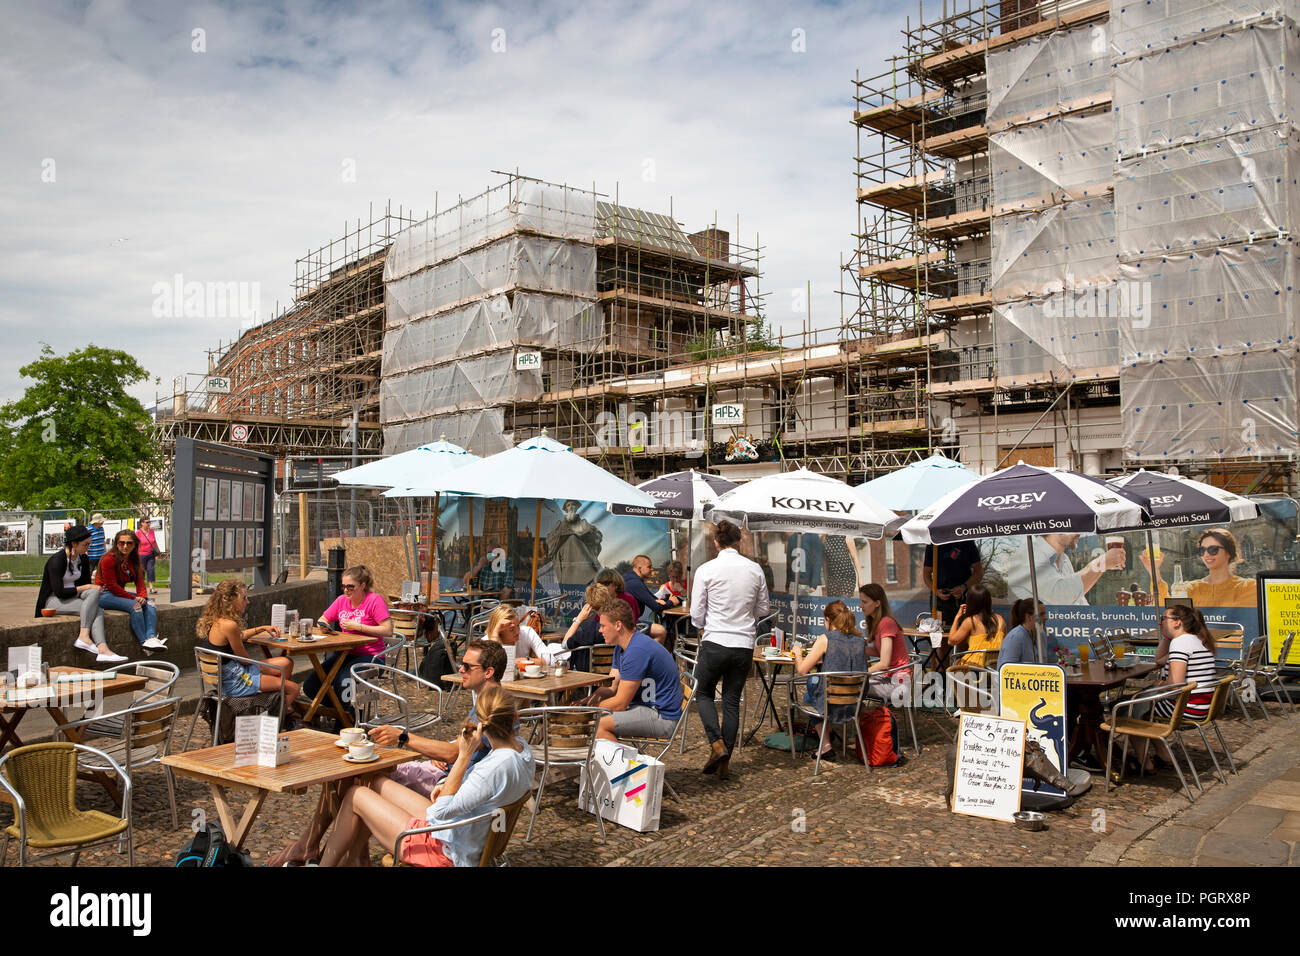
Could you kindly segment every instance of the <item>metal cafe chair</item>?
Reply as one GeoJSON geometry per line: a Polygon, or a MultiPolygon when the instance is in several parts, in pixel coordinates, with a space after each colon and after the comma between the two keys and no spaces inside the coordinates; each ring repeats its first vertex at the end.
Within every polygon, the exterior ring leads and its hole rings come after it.
{"type": "Polygon", "coordinates": [[[401,845],[403,840],[412,835],[435,833],[468,826],[487,821],[491,821],[478,864],[479,867],[506,866],[504,853],[514,829],[521,810],[531,794],[531,790],[509,805],[451,823],[402,831],[396,838],[392,854],[394,866],[401,866],[401,845]]]}
{"type": "MultiPolygon", "coordinates": [[[[819,775],[821,758],[829,726],[850,724],[857,737],[859,747],[864,755],[869,752],[862,737],[858,717],[868,682],[868,675],[864,672],[831,671],[794,677],[787,685],[788,690],[787,713],[791,751],[792,756],[797,757],[793,731],[793,719],[796,711],[810,717],[819,718],[821,725],[814,775],[819,775]],[[815,706],[804,703],[801,696],[796,694],[796,688],[814,677],[820,680],[824,689],[825,717],[815,706]],[[830,716],[833,707],[851,707],[850,715],[839,720],[830,716]]],[[[841,734],[843,753],[847,756],[848,732],[841,734]]],[[[867,760],[865,765],[870,772],[870,764],[867,760]]]]}
{"type": "Polygon", "coordinates": [[[1203,790],[1198,775],[1182,740],[1180,731],[1187,702],[1192,692],[1197,686],[1195,682],[1186,682],[1171,688],[1154,688],[1117,703],[1101,725],[1101,730],[1110,732],[1107,742],[1106,793],[1109,789],[1113,759],[1113,746],[1116,735],[1124,736],[1124,745],[1120,763],[1120,776],[1121,780],[1127,759],[1129,739],[1134,737],[1145,740],[1142,758],[1144,763],[1153,739],[1163,744],[1189,800],[1194,801],[1190,788],[1168,741],[1171,737],[1176,740],[1185,757],[1199,790],[1203,790]],[[1139,705],[1154,706],[1157,701],[1175,699],[1173,712],[1168,719],[1156,721],[1131,716],[1133,709],[1139,705]]]}
{"type": "MultiPolygon", "coordinates": [[[[653,737],[621,736],[619,742],[646,744],[653,745],[642,748],[647,754],[662,762],[663,758],[679,734],[683,733],[689,711],[688,705],[696,691],[696,682],[693,674],[681,673],[680,677],[682,694],[682,703],[679,717],[673,729],[667,737],[653,737]]],[[[681,798],[668,781],[665,774],[664,789],[680,804],[681,798]]]]}
{"type": "Polygon", "coordinates": [[[1184,716],[1180,729],[1195,728],[1200,734],[1217,773],[1224,784],[1228,782],[1204,728],[1208,726],[1214,730],[1234,775],[1238,773],[1235,767],[1235,763],[1218,726],[1218,721],[1224,710],[1234,679],[1231,674],[1218,680],[1205,717],[1197,719],[1184,716]]]}
{"type": "Polygon", "coordinates": [[[895,704],[905,710],[913,741],[914,753],[919,756],[921,752],[914,722],[914,682],[919,674],[917,655],[909,655],[909,662],[876,673],[870,677],[889,678],[889,687],[899,687],[906,686],[907,692],[901,704],[897,704],[892,696],[888,699],[882,700],[873,696],[868,692],[864,700],[875,701],[885,705],[895,704]],[[906,684],[895,684],[893,678],[903,674],[908,674],[909,678],[906,684]]]}
{"type": "Polygon", "coordinates": [[[442,720],[444,695],[441,687],[395,667],[383,664],[360,662],[351,666],[354,690],[354,706],[357,716],[357,724],[369,728],[384,726],[400,726],[410,732],[422,732],[442,720]],[[436,709],[411,712],[408,695],[420,691],[436,694],[436,709]]]}
{"type": "Polygon", "coordinates": [[[1289,633],[1280,646],[1277,661],[1271,664],[1261,662],[1254,670],[1252,675],[1255,679],[1257,688],[1261,678],[1266,682],[1276,698],[1284,696],[1294,714],[1296,710],[1296,705],[1290,694],[1289,690],[1282,679],[1281,670],[1289,658],[1296,635],[1294,631],[1289,633]]]}
{"type": "MultiPolygon", "coordinates": [[[[601,718],[609,712],[599,707],[558,706],[526,708],[518,713],[519,720],[535,719],[540,721],[540,752],[538,784],[525,842],[531,841],[534,826],[546,784],[548,770],[553,767],[585,767],[592,758],[601,718]]],[[[606,837],[602,815],[597,811],[596,816],[601,837],[606,837]]],[[[538,746],[533,744],[534,756],[538,757],[538,746]]]]}
{"type": "MultiPolygon", "coordinates": [[[[135,695],[133,703],[138,704],[154,699],[167,697],[180,676],[180,669],[176,664],[162,660],[129,662],[105,669],[104,673],[129,673],[146,678],[146,687],[135,695]]],[[[88,726],[88,734],[100,737],[121,737],[124,721],[119,713],[109,714],[105,713],[88,726]]],[[[96,715],[88,709],[84,716],[88,718],[96,715]]]]}
{"type": "Polygon", "coordinates": [[[1244,650],[1241,661],[1233,663],[1231,668],[1236,676],[1231,690],[1252,731],[1256,728],[1246,706],[1247,701],[1257,704],[1268,721],[1271,717],[1258,692],[1257,672],[1263,667],[1267,651],[1267,637],[1261,636],[1252,640],[1244,650]]]}
{"type": "Polygon", "coordinates": [[[257,664],[255,660],[224,652],[206,650],[195,648],[197,670],[200,681],[201,693],[181,751],[187,750],[197,720],[206,702],[212,710],[212,746],[216,746],[220,741],[223,710],[241,714],[257,712],[269,712],[268,708],[278,699],[278,706],[275,711],[282,724],[285,712],[285,690],[283,682],[279,689],[240,697],[232,697],[226,694],[222,686],[221,673],[223,661],[228,659],[238,661],[244,664],[257,664]]]}

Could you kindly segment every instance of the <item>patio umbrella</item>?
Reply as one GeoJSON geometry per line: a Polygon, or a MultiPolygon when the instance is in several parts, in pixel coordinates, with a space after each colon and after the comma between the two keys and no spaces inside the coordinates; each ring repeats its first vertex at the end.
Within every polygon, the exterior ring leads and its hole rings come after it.
{"type": "MultiPolygon", "coordinates": [[[[883,504],[897,511],[916,512],[928,507],[945,494],[980,478],[978,473],[942,455],[936,454],[923,460],[914,462],[900,469],[857,486],[883,504]]],[[[937,599],[938,545],[932,545],[930,607],[933,615],[937,599]]]]}
{"type": "Polygon", "coordinates": [[[1149,518],[1137,528],[1116,530],[1145,530],[1151,572],[1152,604],[1158,603],[1158,571],[1152,531],[1164,527],[1186,527],[1211,524],[1219,525],[1258,518],[1258,509],[1251,500],[1216,487],[1180,476],[1143,470],[1109,479],[1107,483],[1123,490],[1141,501],[1149,518]]]}
{"type": "MultiPolygon", "coordinates": [[[[1050,533],[1090,533],[1141,524],[1143,517],[1142,506],[1132,495],[1097,478],[1060,469],[1031,466],[1022,462],[952,491],[908,521],[902,527],[904,541],[913,544],[943,544],[983,537],[1026,536],[1035,620],[1039,603],[1032,535],[1050,533]]],[[[1036,635],[1040,660],[1044,655],[1042,631],[1036,635]]]]}
{"type": "MultiPolygon", "coordinates": [[[[751,531],[773,531],[819,533],[881,539],[887,529],[892,530],[900,520],[892,510],[862,491],[830,477],[799,468],[795,471],[755,479],[719,497],[716,502],[705,507],[705,519],[712,521],[729,520],[745,526],[751,531]]],[[[797,634],[799,586],[796,577],[793,632],[797,634]]]]}
{"type": "Polygon", "coordinates": [[[716,475],[689,470],[659,476],[636,486],[654,497],[658,502],[655,508],[649,509],[638,506],[610,504],[609,509],[613,514],[660,518],[683,519],[688,522],[687,548],[688,582],[690,569],[690,543],[693,536],[693,520],[702,519],[704,506],[714,503],[719,496],[738,487],[736,483],[716,475]]]}
{"type": "MultiPolygon", "coordinates": [[[[455,471],[443,481],[443,490],[489,498],[573,499],[654,508],[657,503],[655,498],[571,451],[568,446],[548,438],[544,432],[512,448],[455,471]]],[[[531,587],[535,593],[540,533],[534,535],[533,561],[531,587]]],[[[540,499],[538,505],[538,525],[540,525],[540,499]]]]}

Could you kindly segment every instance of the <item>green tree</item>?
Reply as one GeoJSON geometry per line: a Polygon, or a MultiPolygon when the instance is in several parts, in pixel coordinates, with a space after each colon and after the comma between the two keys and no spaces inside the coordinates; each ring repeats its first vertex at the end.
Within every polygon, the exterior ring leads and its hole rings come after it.
{"type": "Polygon", "coordinates": [[[125,389],[149,377],[129,352],[89,346],[59,357],[50,346],[43,343],[40,358],[20,369],[21,375],[34,381],[19,400],[0,406],[0,428],[4,429],[5,447],[0,452],[0,497],[7,505],[33,509],[82,506],[88,510],[129,507],[146,498],[140,472],[158,464],[161,456],[152,431],[152,416],[125,389]]]}

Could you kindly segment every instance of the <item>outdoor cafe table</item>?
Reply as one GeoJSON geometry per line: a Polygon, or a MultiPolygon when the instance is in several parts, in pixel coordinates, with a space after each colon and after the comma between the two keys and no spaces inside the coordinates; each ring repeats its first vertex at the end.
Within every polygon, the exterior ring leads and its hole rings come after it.
{"type": "Polygon", "coordinates": [[[1092,747],[1094,757],[1105,763],[1098,755],[1104,754],[1105,744],[1100,729],[1103,710],[1099,698],[1103,691],[1121,686],[1128,680],[1144,677],[1159,668],[1153,661],[1141,661],[1130,667],[1107,670],[1101,661],[1090,660],[1080,665],[1080,673],[1073,676],[1066,671],[1066,690],[1074,705],[1066,709],[1077,712],[1079,721],[1070,742],[1069,758],[1072,762],[1087,744],[1092,747]]]}
{"type": "Polygon", "coordinates": [[[667,625],[675,640],[680,634],[680,629],[689,621],[690,609],[687,604],[665,609],[661,614],[668,619],[667,625]]]}
{"type": "Polygon", "coordinates": [[[778,730],[783,732],[785,728],[780,718],[780,714],[772,696],[780,666],[794,667],[793,657],[789,655],[766,656],[761,645],[754,648],[753,659],[755,668],[758,669],[760,681],[765,697],[762,707],[744,742],[748,743],[762,725],[770,708],[778,730]]]}
{"type": "Polygon", "coordinates": [[[276,638],[258,636],[245,639],[245,643],[263,646],[268,657],[283,655],[291,658],[300,655],[308,656],[322,684],[302,718],[304,722],[310,722],[319,709],[331,708],[343,727],[351,727],[351,718],[340,702],[333,688],[333,681],[336,675],[349,659],[348,650],[377,640],[372,636],[345,632],[335,633],[313,628],[312,634],[319,637],[313,641],[303,641],[296,637],[276,638]],[[320,657],[335,652],[343,651],[327,674],[320,657]],[[327,695],[333,704],[324,703],[327,695]]]}
{"type": "MultiPolygon", "coordinates": [[[[62,675],[85,675],[87,680],[56,684],[54,688],[44,685],[20,690],[7,685],[0,700],[0,754],[8,748],[22,746],[23,742],[17,733],[17,726],[30,710],[44,707],[58,726],[70,722],[63,709],[69,707],[84,707],[88,699],[116,697],[145,689],[148,682],[144,676],[117,672],[111,679],[103,679],[103,672],[77,667],[57,665],[48,668],[52,678],[62,675]],[[10,693],[20,693],[24,699],[10,702],[10,693]]],[[[120,797],[115,776],[100,771],[79,771],[79,777],[99,783],[120,806],[120,797]]],[[[64,730],[65,736],[74,743],[79,743],[84,735],[86,727],[64,730]]]]}
{"type": "Polygon", "coordinates": [[[322,800],[327,800],[329,788],[342,781],[379,772],[384,774],[403,762],[419,759],[419,754],[400,748],[376,747],[377,759],[366,763],[354,763],[343,759],[347,751],[336,745],[335,735],[307,729],[288,732],[290,753],[286,762],[273,768],[254,764],[234,766],[234,743],[200,750],[169,754],[161,760],[176,773],[208,784],[225,834],[234,847],[241,849],[269,793],[297,793],[317,785],[322,787],[322,800]],[[252,797],[237,820],[227,797],[230,789],[252,790],[252,797]]]}
{"type": "MultiPolygon", "coordinates": [[[[549,675],[538,678],[520,678],[502,683],[501,687],[513,696],[535,701],[543,701],[548,707],[557,705],[561,695],[569,691],[587,689],[610,681],[610,675],[571,670],[560,676],[549,675]]],[[[463,679],[459,674],[443,675],[442,680],[457,684],[463,684],[463,679]]]]}

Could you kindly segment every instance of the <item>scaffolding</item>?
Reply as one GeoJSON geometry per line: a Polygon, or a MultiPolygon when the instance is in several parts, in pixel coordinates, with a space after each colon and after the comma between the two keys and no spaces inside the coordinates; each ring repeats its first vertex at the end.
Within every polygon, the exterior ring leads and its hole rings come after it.
{"type": "Polygon", "coordinates": [[[942,19],[907,24],[901,51],[879,76],[855,81],[860,234],[851,272],[859,282],[857,324],[873,334],[914,328],[940,340],[914,354],[934,442],[983,472],[1019,459],[1099,473],[1159,462],[1240,490],[1290,489],[1297,446],[1293,308],[1290,212],[1296,196],[1295,133],[1286,108],[1296,80],[1287,71],[1298,47],[1293,2],[1154,0],[1143,3],[1010,0],[946,4],[942,19]]]}

